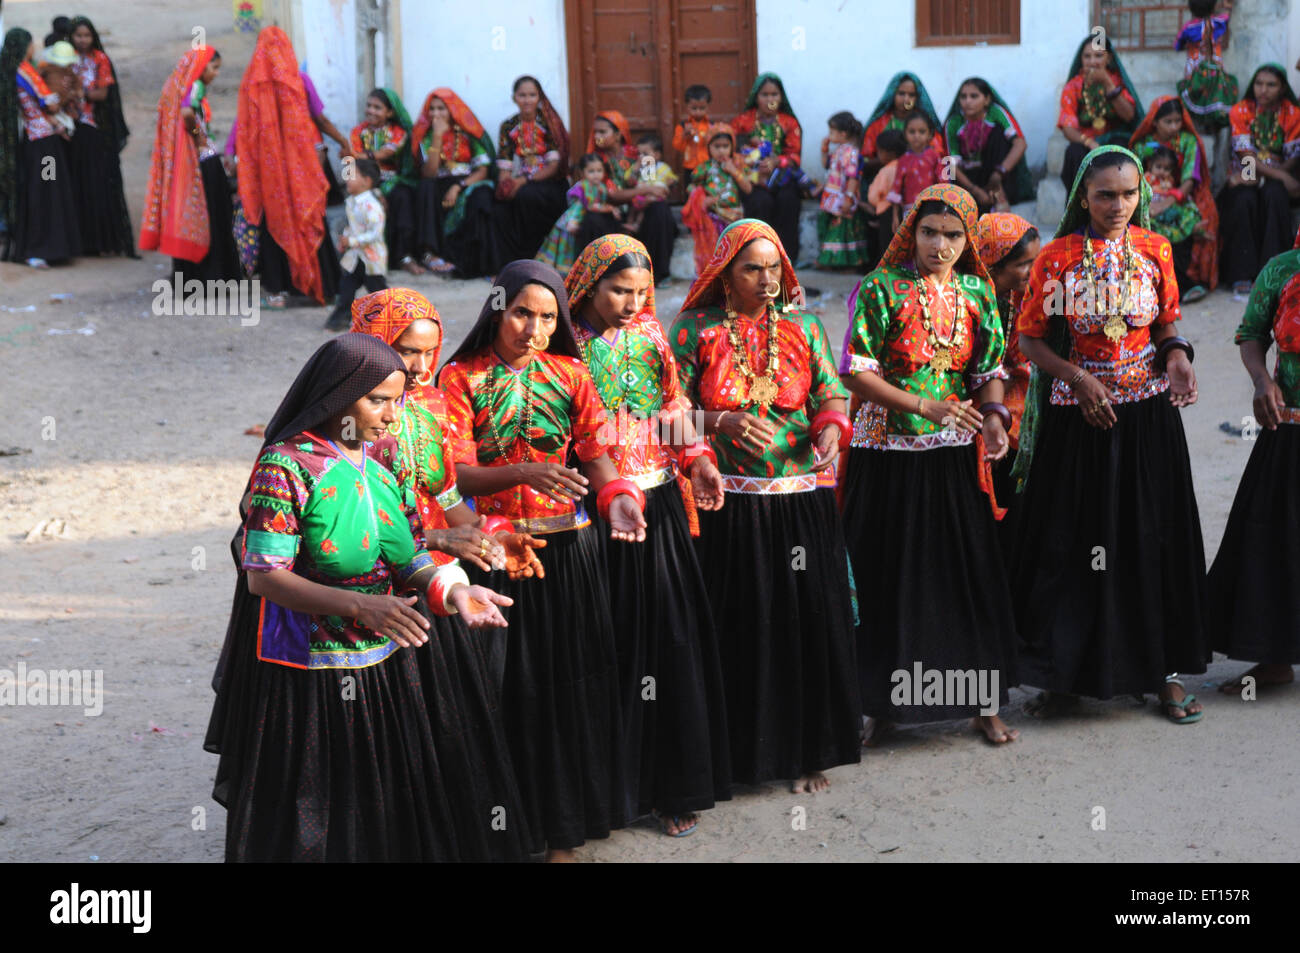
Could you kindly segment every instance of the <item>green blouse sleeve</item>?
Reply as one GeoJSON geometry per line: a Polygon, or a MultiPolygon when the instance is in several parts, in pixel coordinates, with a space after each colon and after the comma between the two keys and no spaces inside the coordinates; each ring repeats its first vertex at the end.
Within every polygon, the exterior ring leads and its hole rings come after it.
{"type": "Polygon", "coordinates": [[[1295,273],[1296,263],[1300,253],[1292,252],[1271,260],[1260,273],[1251,292],[1241,323],[1234,334],[1234,343],[1239,344],[1247,340],[1256,340],[1270,343],[1272,339],[1273,320],[1278,304],[1281,291],[1289,277],[1295,273]]]}
{"type": "Polygon", "coordinates": [[[809,401],[816,409],[829,400],[849,398],[848,391],[839,380],[829,339],[824,327],[816,315],[806,313],[801,316],[810,351],[810,370],[809,401]]]}
{"type": "Polygon", "coordinates": [[[702,314],[698,312],[682,312],[673,323],[669,336],[670,344],[677,363],[678,376],[682,393],[689,398],[693,406],[701,406],[697,388],[697,372],[696,355],[698,343],[698,330],[702,314]]]}
{"type": "Polygon", "coordinates": [[[1181,162],[1182,180],[1192,177],[1196,167],[1197,154],[1196,139],[1191,133],[1184,130],[1180,135],[1179,141],[1181,162]]]}
{"type": "Polygon", "coordinates": [[[854,374],[864,371],[881,372],[879,357],[891,316],[891,295],[888,288],[888,276],[880,272],[873,272],[866,277],[860,287],[848,342],[841,367],[847,373],[854,374]]]}
{"type": "Polygon", "coordinates": [[[995,293],[991,284],[976,276],[965,274],[962,278],[962,291],[974,300],[978,307],[977,330],[971,362],[967,369],[968,384],[972,393],[993,378],[1007,378],[1002,366],[1005,348],[1005,338],[995,293]]]}

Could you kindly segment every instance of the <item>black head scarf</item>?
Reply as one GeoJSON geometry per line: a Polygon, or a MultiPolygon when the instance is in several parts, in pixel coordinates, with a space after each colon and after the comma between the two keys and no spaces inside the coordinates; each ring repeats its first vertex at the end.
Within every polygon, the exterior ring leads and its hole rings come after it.
{"type": "MultiPolygon", "coordinates": [[[[93,104],[95,122],[115,151],[119,152],[124,148],[129,135],[129,130],[125,121],[120,89],[115,67],[109,58],[110,71],[113,81],[104,100],[93,104]]],[[[77,16],[71,22],[69,29],[69,37],[81,26],[87,26],[92,36],[91,50],[105,52],[99,35],[93,24],[87,17],[77,16]]]]}
{"type": "Polygon", "coordinates": [[[496,338],[498,318],[529,282],[539,284],[552,291],[556,298],[558,314],[556,329],[547,348],[548,353],[565,355],[581,360],[581,354],[573,332],[564,280],[553,268],[535,260],[525,259],[510,262],[498,274],[477,321],[464,340],[448,359],[447,363],[492,346],[496,338]],[[499,303],[504,305],[499,309],[495,306],[499,303]]]}
{"type": "Polygon", "coordinates": [[[349,332],[335,337],[320,347],[305,364],[267,426],[263,448],[320,425],[363,397],[396,371],[406,372],[405,364],[393,348],[372,335],[349,332]]]}
{"type": "Polygon", "coordinates": [[[17,92],[17,70],[25,58],[33,36],[22,28],[13,28],[6,33],[0,53],[0,214],[11,231],[16,229],[18,195],[19,189],[17,156],[19,145],[21,123],[17,92]]]}

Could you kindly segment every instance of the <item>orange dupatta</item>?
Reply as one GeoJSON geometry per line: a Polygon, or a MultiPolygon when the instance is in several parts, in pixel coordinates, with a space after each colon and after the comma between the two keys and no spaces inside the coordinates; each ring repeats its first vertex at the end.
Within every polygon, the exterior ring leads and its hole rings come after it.
{"type": "Polygon", "coordinates": [[[209,221],[196,144],[185,129],[181,114],[186,93],[203,72],[217,50],[205,46],[184,54],[162,88],[158,106],[158,117],[139,243],[140,250],[155,250],[182,260],[198,262],[206,257],[211,242],[209,221]]]}
{"type": "Polygon", "coordinates": [[[281,28],[273,26],[263,29],[239,87],[236,148],[240,159],[238,192],[249,223],[265,222],[267,229],[288,258],[293,286],[324,304],[323,283],[317,253],[325,234],[324,215],[329,187],[316,152],[315,128],[290,40],[281,28]]]}

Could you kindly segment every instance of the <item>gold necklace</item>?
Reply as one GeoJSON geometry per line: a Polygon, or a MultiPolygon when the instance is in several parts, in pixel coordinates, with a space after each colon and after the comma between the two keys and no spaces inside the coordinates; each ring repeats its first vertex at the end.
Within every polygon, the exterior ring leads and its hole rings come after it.
{"type": "Polygon", "coordinates": [[[724,321],[726,327],[735,365],[741,376],[739,400],[746,401],[746,390],[750,401],[756,403],[766,412],[776,397],[779,389],[776,380],[779,346],[777,334],[777,313],[775,307],[770,301],[767,306],[768,358],[764,376],[759,377],[749,365],[748,355],[736,325],[738,313],[728,307],[724,321]]]}
{"type": "MultiPolygon", "coordinates": [[[[954,364],[956,353],[960,352],[965,342],[965,327],[958,314],[960,296],[955,269],[950,275],[954,295],[951,313],[952,323],[947,339],[940,336],[935,328],[930,311],[929,292],[929,278],[917,272],[920,284],[919,303],[922,315],[922,325],[927,334],[927,341],[933,352],[929,365],[932,371],[939,373],[945,373],[951,370],[954,364]]],[[[939,288],[941,299],[944,293],[939,288]]]]}
{"type": "Polygon", "coordinates": [[[1084,263],[1084,273],[1083,280],[1093,299],[1093,316],[1109,315],[1103,326],[1103,332],[1110,341],[1117,343],[1125,337],[1128,332],[1128,325],[1123,315],[1128,313],[1131,301],[1131,286],[1133,277],[1136,271],[1129,232],[1126,227],[1123,242],[1123,269],[1121,285],[1121,297],[1117,311],[1111,315],[1103,306],[1099,296],[1092,241],[1090,236],[1085,235],[1084,263]]]}

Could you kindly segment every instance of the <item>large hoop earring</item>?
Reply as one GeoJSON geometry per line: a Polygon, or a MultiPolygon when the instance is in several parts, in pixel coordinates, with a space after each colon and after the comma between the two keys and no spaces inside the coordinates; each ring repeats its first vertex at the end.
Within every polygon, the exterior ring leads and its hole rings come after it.
{"type": "Polygon", "coordinates": [[[431,369],[426,369],[424,374],[416,377],[416,383],[421,386],[428,386],[433,383],[433,375],[431,369]]]}

